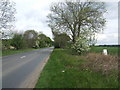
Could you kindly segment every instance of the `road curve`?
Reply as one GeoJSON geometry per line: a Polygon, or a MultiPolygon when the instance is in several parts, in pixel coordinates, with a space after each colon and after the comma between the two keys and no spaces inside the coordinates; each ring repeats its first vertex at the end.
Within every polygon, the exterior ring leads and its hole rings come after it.
{"type": "Polygon", "coordinates": [[[50,54],[53,50],[53,47],[51,47],[49,48],[41,49],[28,52],[16,54],[2,57],[2,88],[34,88],[35,85],[41,71],[44,65],[48,59],[50,55],[50,54]]]}

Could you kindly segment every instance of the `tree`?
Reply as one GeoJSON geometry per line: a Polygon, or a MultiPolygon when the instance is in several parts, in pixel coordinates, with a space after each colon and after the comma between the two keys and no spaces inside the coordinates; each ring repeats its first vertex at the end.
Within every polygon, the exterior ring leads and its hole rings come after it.
{"type": "Polygon", "coordinates": [[[62,2],[54,3],[51,7],[51,12],[48,16],[48,21],[49,25],[54,33],[55,31],[64,32],[70,35],[71,35],[73,43],[75,43],[77,38],[80,37],[81,39],[84,35],[85,36],[87,40],[93,41],[91,37],[97,33],[99,33],[102,29],[103,31],[104,25],[105,27],[105,22],[106,22],[104,17],[103,16],[103,15],[106,11],[105,7],[105,3],[101,2],[82,2],[77,0],[76,2],[70,1],[72,2],[66,1],[67,2],[62,2]]]}
{"type": "Polygon", "coordinates": [[[11,41],[13,40],[10,39],[5,39],[1,40],[2,42],[2,50],[9,49],[10,45],[11,45],[11,41]]]}
{"type": "Polygon", "coordinates": [[[36,42],[38,33],[34,30],[27,30],[26,32],[25,30],[24,37],[25,41],[27,42],[27,46],[30,48],[32,48],[36,46],[36,42]]]}
{"type": "Polygon", "coordinates": [[[15,47],[17,50],[20,49],[24,48],[24,43],[23,36],[20,34],[14,34],[14,36],[11,42],[11,45],[15,47]]]}
{"type": "Polygon", "coordinates": [[[52,44],[52,40],[44,34],[42,33],[41,32],[38,36],[38,39],[39,47],[44,47],[53,45],[52,44]]]}
{"type": "Polygon", "coordinates": [[[45,47],[46,45],[45,41],[46,37],[46,35],[45,35],[41,33],[41,34],[38,35],[38,39],[39,47],[45,47]]]}
{"type": "Polygon", "coordinates": [[[1,38],[5,38],[10,37],[11,33],[11,31],[10,31],[13,27],[13,23],[11,22],[15,21],[15,16],[14,16],[16,11],[14,7],[15,5],[15,3],[8,0],[1,0],[0,3],[0,31],[1,29],[0,34],[2,35],[1,38]]]}
{"type": "Polygon", "coordinates": [[[65,33],[60,33],[54,32],[54,44],[55,48],[65,48],[70,40],[70,37],[65,33]]]}
{"type": "Polygon", "coordinates": [[[52,46],[52,40],[48,37],[47,36],[45,42],[48,47],[51,46],[52,46]]]}

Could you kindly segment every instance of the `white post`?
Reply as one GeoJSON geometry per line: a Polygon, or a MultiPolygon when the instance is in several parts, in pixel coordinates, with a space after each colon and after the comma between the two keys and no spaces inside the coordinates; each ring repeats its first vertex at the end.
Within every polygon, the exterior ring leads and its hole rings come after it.
{"type": "Polygon", "coordinates": [[[104,55],[108,55],[107,49],[103,49],[103,53],[104,55]]]}

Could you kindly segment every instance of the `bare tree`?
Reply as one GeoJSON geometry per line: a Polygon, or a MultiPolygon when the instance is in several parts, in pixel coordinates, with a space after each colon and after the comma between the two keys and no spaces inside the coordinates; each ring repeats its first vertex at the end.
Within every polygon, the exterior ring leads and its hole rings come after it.
{"type": "Polygon", "coordinates": [[[5,38],[12,32],[10,31],[13,27],[13,21],[15,21],[15,16],[14,16],[16,11],[15,8],[15,2],[14,2],[7,0],[1,0],[0,3],[0,31],[1,29],[0,33],[3,35],[0,37],[5,38]]]}
{"type": "Polygon", "coordinates": [[[51,26],[52,32],[56,31],[61,32],[65,32],[72,36],[72,40],[74,44],[77,37],[86,37],[87,39],[91,39],[91,36],[96,35],[94,34],[100,32],[104,28],[106,20],[105,19],[103,15],[106,11],[105,7],[105,3],[101,2],[83,2],[79,1],[73,2],[74,1],[69,2],[71,1],[68,1],[64,2],[60,2],[52,4],[50,9],[51,11],[51,12],[48,16],[48,21],[50,28],[51,26]]]}

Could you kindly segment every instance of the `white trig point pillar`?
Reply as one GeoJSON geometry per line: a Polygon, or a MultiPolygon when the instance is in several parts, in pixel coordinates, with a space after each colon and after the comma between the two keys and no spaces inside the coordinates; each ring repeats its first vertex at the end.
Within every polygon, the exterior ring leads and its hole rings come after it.
{"type": "Polygon", "coordinates": [[[103,49],[103,53],[104,55],[108,55],[107,49],[103,49]]]}

